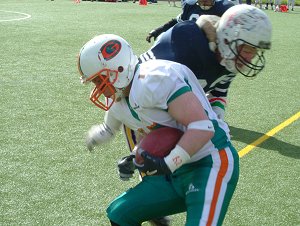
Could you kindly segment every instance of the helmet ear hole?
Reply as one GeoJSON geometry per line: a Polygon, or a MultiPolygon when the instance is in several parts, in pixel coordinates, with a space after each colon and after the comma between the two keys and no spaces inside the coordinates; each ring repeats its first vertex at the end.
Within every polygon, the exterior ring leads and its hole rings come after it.
{"type": "Polygon", "coordinates": [[[118,72],[120,72],[120,73],[124,71],[124,70],[123,66],[119,66],[118,68],[118,72]]]}
{"type": "Polygon", "coordinates": [[[229,43],[228,39],[224,39],[224,43],[225,45],[229,45],[229,43]]]}

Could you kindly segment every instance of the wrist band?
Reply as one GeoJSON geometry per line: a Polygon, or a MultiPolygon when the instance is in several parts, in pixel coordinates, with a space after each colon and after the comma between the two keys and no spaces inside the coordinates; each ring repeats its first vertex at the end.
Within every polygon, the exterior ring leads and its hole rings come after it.
{"type": "Polygon", "coordinates": [[[176,146],[172,151],[171,151],[169,155],[164,158],[165,161],[167,165],[172,173],[181,166],[187,162],[190,158],[190,156],[181,146],[177,145],[176,146]]]}

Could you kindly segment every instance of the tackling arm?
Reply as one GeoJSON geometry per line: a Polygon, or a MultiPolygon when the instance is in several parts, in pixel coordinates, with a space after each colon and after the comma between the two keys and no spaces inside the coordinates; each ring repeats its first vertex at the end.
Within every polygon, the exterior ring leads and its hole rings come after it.
{"type": "Polygon", "coordinates": [[[216,114],[218,118],[224,121],[225,115],[225,109],[227,102],[227,98],[225,97],[218,97],[210,96],[210,94],[206,97],[208,97],[210,103],[213,110],[216,114]]]}
{"type": "Polygon", "coordinates": [[[162,26],[159,27],[151,31],[146,38],[146,41],[151,42],[151,38],[154,38],[155,41],[156,39],[161,33],[166,31],[170,28],[174,26],[174,25],[178,23],[177,19],[174,18],[172,19],[168,22],[162,26]]]}
{"type": "Polygon", "coordinates": [[[216,29],[218,25],[220,18],[220,17],[212,15],[201,15],[196,22],[196,23],[200,29],[202,29],[206,35],[206,36],[209,41],[209,46],[211,51],[215,52],[217,46],[216,45],[217,38],[216,33],[216,29]]]}
{"type": "Polygon", "coordinates": [[[225,109],[227,105],[227,96],[229,87],[232,81],[236,75],[234,74],[228,74],[220,81],[215,85],[214,89],[209,92],[207,96],[208,99],[212,107],[212,108],[217,115],[219,119],[224,120],[225,113],[225,109]]]}

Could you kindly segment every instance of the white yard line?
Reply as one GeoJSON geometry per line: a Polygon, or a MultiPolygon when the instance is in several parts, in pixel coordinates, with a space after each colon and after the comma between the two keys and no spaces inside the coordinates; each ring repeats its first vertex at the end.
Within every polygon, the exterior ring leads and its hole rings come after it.
{"type": "Polygon", "coordinates": [[[10,11],[0,10],[0,12],[11,13],[21,15],[22,17],[17,18],[13,19],[1,20],[0,18],[0,22],[5,22],[14,21],[23,20],[31,18],[31,15],[24,13],[20,12],[10,11]]]}

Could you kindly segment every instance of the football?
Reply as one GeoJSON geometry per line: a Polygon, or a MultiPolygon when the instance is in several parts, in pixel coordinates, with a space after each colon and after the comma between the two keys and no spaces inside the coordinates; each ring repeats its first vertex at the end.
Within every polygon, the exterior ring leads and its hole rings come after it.
{"type": "Polygon", "coordinates": [[[167,156],[170,152],[176,145],[180,139],[182,137],[183,133],[182,131],[176,128],[166,127],[161,127],[163,128],[159,128],[152,131],[143,138],[139,144],[139,147],[136,153],[135,158],[135,162],[138,164],[143,164],[143,159],[140,154],[142,150],[146,151],[150,154],[156,157],[162,157],[160,158],[167,156]]]}

